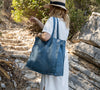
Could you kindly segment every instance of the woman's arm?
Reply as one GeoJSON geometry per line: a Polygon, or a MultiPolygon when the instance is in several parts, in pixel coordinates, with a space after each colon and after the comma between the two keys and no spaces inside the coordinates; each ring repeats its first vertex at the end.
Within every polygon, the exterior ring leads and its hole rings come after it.
{"type": "Polygon", "coordinates": [[[42,30],[44,26],[44,25],[40,20],[37,20],[37,24],[41,27],[42,30]]]}
{"type": "Polygon", "coordinates": [[[44,25],[40,20],[35,17],[32,16],[30,19],[31,22],[35,22],[37,24],[41,27],[42,30],[44,26],[44,25]]]}
{"type": "MultiPolygon", "coordinates": [[[[36,36],[38,37],[42,40],[44,41],[48,41],[50,39],[51,35],[50,34],[46,32],[41,32],[43,33],[40,33],[36,36]]],[[[42,29],[43,29],[44,25],[40,20],[34,17],[31,17],[30,20],[32,22],[34,22],[38,24],[41,28],[42,29]]]]}

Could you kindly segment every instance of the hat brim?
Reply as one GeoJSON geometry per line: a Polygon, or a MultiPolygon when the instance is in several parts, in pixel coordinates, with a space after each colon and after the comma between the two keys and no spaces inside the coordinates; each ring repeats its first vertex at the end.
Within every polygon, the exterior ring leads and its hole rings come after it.
{"type": "Polygon", "coordinates": [[[67,10],[64,6],[52,4],[47,4],[43,6],[45,7],[43,8],[50,8],[50,6],[55,6],[63,8],[65,10],[67,10]]]}

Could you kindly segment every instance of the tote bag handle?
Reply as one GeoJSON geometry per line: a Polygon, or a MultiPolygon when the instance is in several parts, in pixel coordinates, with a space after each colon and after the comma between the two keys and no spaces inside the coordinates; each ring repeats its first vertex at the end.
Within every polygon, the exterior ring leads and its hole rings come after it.
{"type": "Polygon", "coordinates": [[[59,26],[58,17],[57,20],[57,39],[59,39],[59,26]]]}
{"type": "Polygon", "coordinates": [[[58,22],[58,18],[55,19],[55,17],[53,17],[53,21],[54,23],[53,24],[54,29],[53,29],[52,37],[54,37],[54,33],[56,30],[55,30],[55,27],[57,25],[57,35],[56,35],[57,39],[59,39],[59,22],[58,22]],[[55,20],[57,21],[55,22],[55,20]],[[56,23],[57,23],[57,24],[56,23]],[[56,25],[55,24],[56,24],[56,25]]]}

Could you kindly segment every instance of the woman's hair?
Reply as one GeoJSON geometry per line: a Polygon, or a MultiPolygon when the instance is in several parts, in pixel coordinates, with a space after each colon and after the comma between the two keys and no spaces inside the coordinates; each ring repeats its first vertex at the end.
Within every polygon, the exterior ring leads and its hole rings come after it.
{"type": "Polygon", "coordinates": [[[52,9],[49,14],[51,16],[59,18],[63,18],[66,24],[66,27],[69,28],[70,19],[68,14],[68,10],[65,10],[59,7],[53,6],[52,5],[52,9]]]}

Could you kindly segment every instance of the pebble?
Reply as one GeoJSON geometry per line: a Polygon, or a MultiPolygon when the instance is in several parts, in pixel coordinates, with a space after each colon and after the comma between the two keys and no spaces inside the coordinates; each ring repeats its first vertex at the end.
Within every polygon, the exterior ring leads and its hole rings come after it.
{"type": "Polygon", "coordinates": [[[2,80],[0,76],[0,82],[2,80]]]}
{"type": "Polygon", "coordinates": [[[15,81],[13,80],[15,88],[16,86],[17,88],[17,85],[15,81]]]}
{"type": "Polygon", "coordinates": [[[6,61],[9,61],[7,58],[6,61]]]}
{"type": "Polygon", "coordinates": [[[17,63],[20,61],[17,59],[14,61],[17,63]]]}
{"type": "Polygon", "coordinates": [[[30,86],[25,89],[27,90],[31,90],[31,87],[30,86]]]}
{"type": "Polygon", "coordinates": [[[1,87],[3,88],[7,88],[6,87],[4,83],[1,83],[1,87]]]}
{"type": "Polygon", "coordinates": [[[29,74],[25,74],[24,76],[29,79],[32,79],[36,77],[34,74],[33,74],[27,73],[29,74]]]}
{"type": "Polygon", "coordinates": [[[19,68],[23,69],[25,65],[25,63],[18,63],[19,68]]]}

